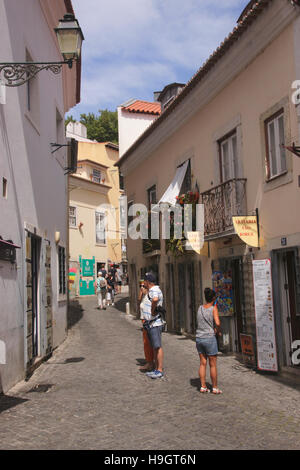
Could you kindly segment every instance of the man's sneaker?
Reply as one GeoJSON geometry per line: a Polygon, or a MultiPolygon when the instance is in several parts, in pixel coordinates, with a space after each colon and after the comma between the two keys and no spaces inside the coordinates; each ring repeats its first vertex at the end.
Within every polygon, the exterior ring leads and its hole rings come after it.
{"type": "Polygon", "coordinates": [[[152,374],[156,371],[155,370],[151,370],[151,371],[146,372],[145,376],[146,375],[150,377],[152,375],[154,375],[152,374]]]}
{"type": "Polygon", "coordinates": [[[153,379],[162,378],[164,374],[160,371],[158,370],[154,370],[154,371],[146,373],[147,376],[153,379]]]}

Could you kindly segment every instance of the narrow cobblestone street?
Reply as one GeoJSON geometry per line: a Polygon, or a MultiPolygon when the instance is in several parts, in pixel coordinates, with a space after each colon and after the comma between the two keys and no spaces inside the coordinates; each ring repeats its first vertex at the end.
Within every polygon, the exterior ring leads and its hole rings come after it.
{"type": "Polygon", "coordinates": [[[299,407],[300,387],[284,384],[272,377],[256,373],[244,367],[232,356],[219,356],[219,384],[224,393],[220,396],[199,394],[198,359],[194,342],[182,336],[163,333],[163,343],[165,354],[165,378],[153,381],[138,370],[144,356],[140,323],[124,313],[125,298],[120,296],[115,308],[110,307],[105,311],[97,311],[95,299],[81,300],[83,311],[77,310],[77,315],[70,321],[73,325],[65,342],[53,355],[49,361],[41,365],[28,382],[23,382],[14,387],[6,396],[0,397],[0,449],[67,449],[144,450],[261,449],[300,449],[299,435],[300,419],[299,407]]]}

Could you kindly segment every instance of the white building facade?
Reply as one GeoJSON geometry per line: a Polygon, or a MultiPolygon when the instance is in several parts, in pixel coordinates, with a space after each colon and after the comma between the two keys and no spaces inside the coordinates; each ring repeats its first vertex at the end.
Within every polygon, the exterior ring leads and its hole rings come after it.
{"type": "MultiPolygon", "coordinates": [[[[66,169],[67,165],[67,146],[52,153],[55,148],[51,144],[66,144],[64,128],[64,114],[80,101],[80,61],[70,69],[64,65],[60,74],[55,75],[50,71],[43,71],[24,85],[14,88],[5,87],[5,95],[0,105],[0,182],[1,186],[0,209],[1,218],[0,239],[0,349],[0,392],[5,392],[28,374],[65,339],[67,330],[67,258],[68,202],[66,169]],[[8,239],[15,247],[4,244],[8,239]]],[[[54,30],[61,18],[67,13],[74,13],[70,0],[27,0],[23,2],[16,0],[3,0],[0,4],[0,25],[1,35],[0,52],[1,62],[58,62],[63,60],[59,49],[54,30]]]]}

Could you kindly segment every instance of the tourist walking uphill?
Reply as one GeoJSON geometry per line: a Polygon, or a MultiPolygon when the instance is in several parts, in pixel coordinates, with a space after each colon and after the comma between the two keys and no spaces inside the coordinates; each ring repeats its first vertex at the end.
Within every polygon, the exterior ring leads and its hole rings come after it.
{"type": "Polygon", "coordinates": [[[107,287],[107,283],[106,279],[102,276],[102,272],[100,271],[99,270],[97,279],[95,285],[98,301],[98,309],[102,309],[106,310],[106,299],[107,287]]]}

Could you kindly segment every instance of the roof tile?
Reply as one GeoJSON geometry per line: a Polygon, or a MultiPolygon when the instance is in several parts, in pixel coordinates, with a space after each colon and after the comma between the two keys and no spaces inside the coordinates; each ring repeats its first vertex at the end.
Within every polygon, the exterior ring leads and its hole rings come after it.
{"type": "Polygon", "coordinates": [[[129,106],[123,107],[123,110],[134,113],[142,113],[147,114],[160,115],[161,113],[161,104],[158,102],[149,102],[138,100],[134,101],[136,102],[130,104],[129,106]]]}

